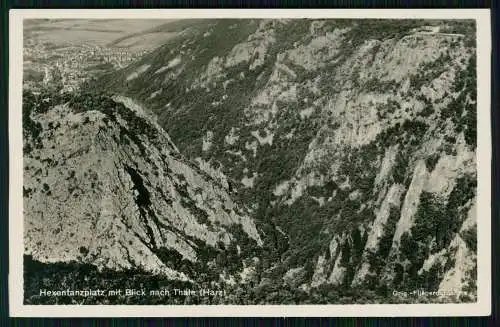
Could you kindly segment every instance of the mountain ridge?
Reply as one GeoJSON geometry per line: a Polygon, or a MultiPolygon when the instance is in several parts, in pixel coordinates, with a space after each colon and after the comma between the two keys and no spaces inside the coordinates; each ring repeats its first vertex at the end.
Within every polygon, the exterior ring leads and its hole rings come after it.
{"type": "Polygon", "coordinates": [[[319,302],[328,303],[341,291],[344,295],[340,301],[387,298],[393,301],[428,302],[473,302],[477,299],[476,173],[476,80],[475,27],[472,21],[401,20],[214,20],[207,23],[208,29],[195,28],[174,38],[129,66],[84,86],[131,99],[152,113],[183,156],[201,170],[213,177],[255,224],[250,234],[259,235],[259,251],[252,253],[244,263],[246,300],[250,303],[280,303],[280,286],[292,301],[302,302],[320,295],[319,302]],[[440,293],[434,298],[391,298],[392,291],[424,289],[440,293]]]}
{"type": "MultiPolygon", "coordinates": [[[[223,50],[214,54],[207,43],[218,44],[222,42],[210,38],[230,32],[231,23],[216,21],[213,30],[177,39],[114,76],[111,87],[139,100],[159,116],[159,121],[170,133],[187,156],[212,162],[233,180],[241,180],[238,192],[243,203],[251,203],[254,216],[259,223],[295,227],[285,233],[297,244],[288,249],[288,270],[312,265],[304,280],[310,286],[312,275],[318,276],[326,259],[318,250],[339,239],[343,250],[331,244],[330,277],[324,282],[336,285],[370,283],[364,276],[378,273],[366,271],[382,263],[373,263],[370,246],[378,249],[379,238],[371,231],[394,229],[390,249],[383,261],[395,263],[396,267],[382,269],[385,282],[396,288],[401,270],[417,281],[415,287],[430,286],[444,290],[455,268],[466,280],[473,275],[474,259],[461,268],[453,265],[453,254],[437,269],[441,286],[425,281],[425,272],[437,250],[428,250],[433,241],[411,236],[419,221],[429,220],[425,213],[418,213],[422,196],[429,194],[431,198],[420,211],[431,210],[433,198],[446,202],[450,195],[463,192],[456,187],[458,179],[470,181],[462,184],[466,198],[459,204],[463,209],[439,209],[435,224],[425,223],[428,229],[436,228],[438,247],[442,252],[442,237],[449,246],[447,254],[464,245],[459,230],[474,199],[474,195],[467,190],[475,188],[475,68],[473,23],[469,22],[415,21],[405,21],[398,25],[383,21],[248,20],[236,23],[241,36],[227,37],[223,50]],[[353,230],[318,242],[308,253],[303,251],[315,233],[327,235],[330,230],[341,230],[346,225],[353,230]],[[404,251],[410,243],[423,251],[416,263],[403,265],[411,254],[404,251]],[[152,74],[143,73],[122,84],[120,78],[145,65],[152,74]],[[333,216],[322,218],[311,218],[325,210],[333,216]],[[446,227],[446,223],[452,224],[451,235],[438,229],[446,227]],[[453,213],[453,218],[437,218],[447,210],[453,213]],[[400,215],[395,227],[388,226],[394,223],[390,215],[400,215]],[[343,259],[341,253],[352,252],[353,247],[361,248],[343,259]],[[297,220],[300,215],[307,217],[304,222],[297,220]],[[315,256],[315,262],[302,260],[315,256]]],[[[460,290],[469,282],[455,282],[455,287],[460,290]]],[[[321,284],[316,277],[314,285],[321,284]]]]}

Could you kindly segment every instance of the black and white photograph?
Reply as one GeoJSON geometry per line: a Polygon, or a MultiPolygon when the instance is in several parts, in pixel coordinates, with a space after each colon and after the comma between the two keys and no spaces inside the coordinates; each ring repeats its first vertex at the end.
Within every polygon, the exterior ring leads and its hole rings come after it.
{"type": "Polygon", "coordinates": [[[210,10],[177,16],[169,11],[116,15],[107,9],[94,18],[91,9],[65,14],[18,10],[16,30],[11,32],[11,66],[16,64],[10,109],[11,141],[11,174],[20,184],[11,188],[11,270],[17,307],[63,311],[78,308],[95,315],[99,307],[168,310],[182,314],[200,308],[208,316],[227,307],[237,314],[271,312],[287,315],[306,315],[315,308],[323,315],[353,315],[378,305],[389,305],[367,315],[396,314],[419,305],[428,313],[453,312],[458,315],[490,312],[490,190],[489,35],[477,31],[489,32],[489,13],[481,10],[454,15],[457,11],[418,15],[404,11],[364,10],[345,15],[319,10],[315,15],[294,17],[290,12],[244,16],[245,10],[221,10],[211,17],[210,10]]]}

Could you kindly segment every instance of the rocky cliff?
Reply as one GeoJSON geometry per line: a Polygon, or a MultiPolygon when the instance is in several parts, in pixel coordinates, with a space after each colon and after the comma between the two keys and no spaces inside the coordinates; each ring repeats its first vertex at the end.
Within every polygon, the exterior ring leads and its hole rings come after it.
{"type": "MultiPolygon", "coordinates": [[[[262,242],[253,221],[246,212],[233,201],[229,191],[215,178],[182,156],[166,132],[134,102],[127,98],[83,95],[58,100],[45,94],[36,96],[27,94],[24,100],[24,252],[38,261],[46,263],[69,262],[92,265],[100,269],[123,271],[138,269],[171,279],[196,282],[201,272],[210,270],[210,265],[217,265],[217,257],[228,253],[247,242],[250,249],[259,248],[262,242]]],[[[214,281],[221,282],[241,270],[244,248],[233,256],[234,263],[216,270],[226,277],[214,281]]]]}
{"type": "Polygon", "coordinates": [[[178,26],[182,31],[163,46],[129,66],[83,86],[81,92],[71,95],[26,95],[23,105],[24,163],[25,253],[44,263],[76,262],[114,271],[138,269],[173,280],[231,285],[235,291],[225,301],[232,304],[273,303],[451,302],[476,300],[476,72],[475,27],[472,21],[397,20],[224,20],[198,20],[178,26]],[[430,296],[399,297],[392,292],[410,292],[415,290],[440,291],[430,296]]]}
{"type": "Polygon", "coordinates": [[[475,300],[476,258],[475,206],[476,200],[476,118],[475,25],[470,21],[310,20],[220,20],[194,24],[183,34],[106,81],[105,85],[142,103],[153,112],[184,155],[194,160],[203,160],[226,176],[237,191],[236,201],[247,206],[261,233],[267,253],[256,268],[260,285],[288,283],[305,292],[328,285],[342,289],[363,287],[386,297],[393,290],[424,289],[430,291],[448,291],[454,295],[439,296],[444,301],[475,300]]]}

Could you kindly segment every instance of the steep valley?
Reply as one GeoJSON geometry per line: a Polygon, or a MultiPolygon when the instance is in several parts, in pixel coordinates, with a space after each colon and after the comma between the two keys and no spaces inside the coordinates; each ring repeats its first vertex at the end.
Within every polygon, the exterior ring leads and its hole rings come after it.
{"type": "Polygon", "coordinates": [[[134,269],[170,280],[198,284],[213,282],[215,287],[233,290],[226,303],[248,304],[281,303],[476,302],[476,183],[476,72],[475,27],[473,21],[392,20],[291,20],[223,19],[192,23],[185,31],[127,67],[86,84],[83,91],[26,114],[28,126],[35,126],[25,136],[29,150],[25,149],[25,252],[42,263],[74,262],[116,272],[134,269]],[[439,296],[423,298],[400,298],[391,294],[394,290],[416,290],[439,291],[439,296]]]}

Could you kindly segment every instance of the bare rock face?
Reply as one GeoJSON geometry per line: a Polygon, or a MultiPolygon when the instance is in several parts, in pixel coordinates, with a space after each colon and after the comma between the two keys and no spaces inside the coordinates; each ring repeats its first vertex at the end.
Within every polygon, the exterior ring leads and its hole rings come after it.
{"type": "MultiPolygon", "coordinates": [[[[102,83],[118,92],[147,104],[184,155],[204,166],[214,167],[235,192],[235,201],[245,206],[260,230],[265,252],[261,273],[267,284],[271,274],[278,284],[291,279],[290,271],[305,271],[302,277],[314,288],[329,285],[367,289],[384,295],[387,289],[457,289],[462,299],[475,300],[475,275],[476,131],[476,63],[474,22],[458,22],[314,20],[213,21],[209,30],[194,28],[102,83]],[[135,72],[134,79],[126,79],[135,72]]],[[[207,242],[224,241],[225,235],[213,232],[202,237],[207,242]]],[[[226,212],[224,223],[241,223],[243,218],[226,212]]],[[[255,229],[244,222],[248,234],[257,240],[255,229]]],[[[187,227],[187,235],[198,226],[194,222],[187,227]]],[[[174,170],[181,161],[166,165],[174,170]]]]}
{"type": "Polygon", "coordinates": [[[76,110],[71,101],[50,107],[42,112],[31,112],[30,117],[32,123],[41,127],[35,137],[25,137],[24,180],[25,253],[42,262],[79,262],[116,270],[137,268],[174,279],[189,280],[190,276],[165,263],[170,259],[167,253],[177,252],[182,259],[193,263],[199,261],[199,253],[207,248],[222,250],[238,240],[229,229],[238,226],[257,248],[263,243],[251,218],[235,204],[223,186],[180,154],[166,132],[135,103],[125,97],[115,97],[114,100],[103,98],[92,105],[80,104],[76,110]]]}

